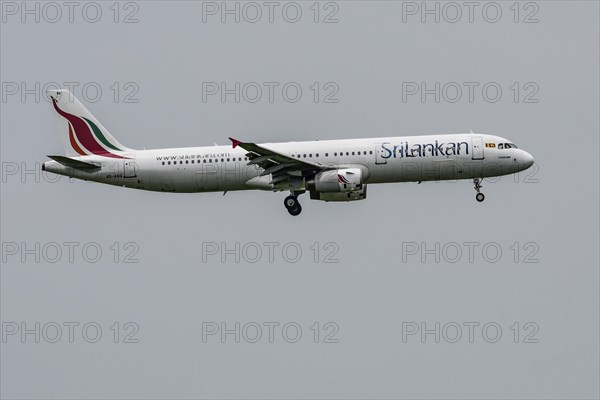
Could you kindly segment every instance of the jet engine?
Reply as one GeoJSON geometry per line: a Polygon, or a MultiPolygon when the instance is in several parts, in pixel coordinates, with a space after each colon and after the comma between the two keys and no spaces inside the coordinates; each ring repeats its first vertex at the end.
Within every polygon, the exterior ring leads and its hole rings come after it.
{"type": "Polygon", "coordinates": [[[310,191],[310,198],[315,200],[330,201],[348,201],[361,200],[366,198],[366,184],[362,184],[363,178],[363,173],[361,169],[357,168],[347,168],[321,172],[315,175],[315,178],[307,183],[307,186],[310,191]]]}

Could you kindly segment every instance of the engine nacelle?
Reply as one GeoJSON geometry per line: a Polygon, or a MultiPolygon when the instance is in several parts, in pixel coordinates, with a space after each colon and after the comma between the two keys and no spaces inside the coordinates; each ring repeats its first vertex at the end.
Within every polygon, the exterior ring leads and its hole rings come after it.
{"type": "Polygon", "coordinates": [[[314,176],[316,177],[308,183],[308,189],[312,191],[330,193],[351,192],[361,190],[363,177],[362,170],[358,168],[347,168],[341,169],[320,172],[314,176]]]}
{"type": "Polygon", "coordinates": [[[314,200],[341,202],[342,201],[351,201],[362,200],[366,198],[367,194],[367,185],[363,184],[359,190],[348,192],[338,192],[334,193],[330,192],[326,192],[310,191],[310,198],[314,200]]]}

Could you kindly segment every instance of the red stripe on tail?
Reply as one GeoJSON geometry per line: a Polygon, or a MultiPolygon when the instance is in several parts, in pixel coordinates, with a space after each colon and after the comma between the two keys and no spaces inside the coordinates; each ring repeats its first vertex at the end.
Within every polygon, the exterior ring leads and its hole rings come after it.
{"type": "Polygon", "coordinates": [[[109,152],[104,148],[95,140],[89,127],[81,118],[65,112],[58,107],[56,99],[52,98],[54,107],[57,112],[71,123],[75,132],[75,136],[88,152],[98,155],[120,159],[127,158],[109,152]]]}

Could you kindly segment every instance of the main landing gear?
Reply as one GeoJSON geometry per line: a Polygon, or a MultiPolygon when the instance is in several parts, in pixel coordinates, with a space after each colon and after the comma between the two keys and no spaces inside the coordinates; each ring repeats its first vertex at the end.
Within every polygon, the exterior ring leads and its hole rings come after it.
{"type": "Polygon", "coordinates": [[[483,202],[485,198],[485,196],[484,194],[480,192],[481,187],[482,187],[480,178],[476,178],[473,180],[474,184],[474,188],[477,192],[476,196],[476,200],[479,202],[483,202]]]}
{"type": "Polygon", "coordinates": [[[302,208],[297,198],[297,194],[293,192],[292,193],[292,194],[288,196],[284,199],[284,205],[288,211],[292,216],[296,216],[300,214],[302,210],[302,208]]]}

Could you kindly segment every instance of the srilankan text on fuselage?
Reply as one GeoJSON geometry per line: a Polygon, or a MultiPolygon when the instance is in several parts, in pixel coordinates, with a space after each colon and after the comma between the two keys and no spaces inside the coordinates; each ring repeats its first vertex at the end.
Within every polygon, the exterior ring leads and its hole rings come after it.
{"type": "Polygon", "coordinates": [[[394,158],[409,158],[434,156],[445,156],[460,155],[463,150],[465,155],[469,155],[469,144],[466,142],[455,142],[441,143],[435,139],[435,143],[417,144],[419,143],[411,144],[407,141],[397,144],[393,144],[389,142],[385,142],[381,144],[381,158],[385,159],[394,158]]]}

